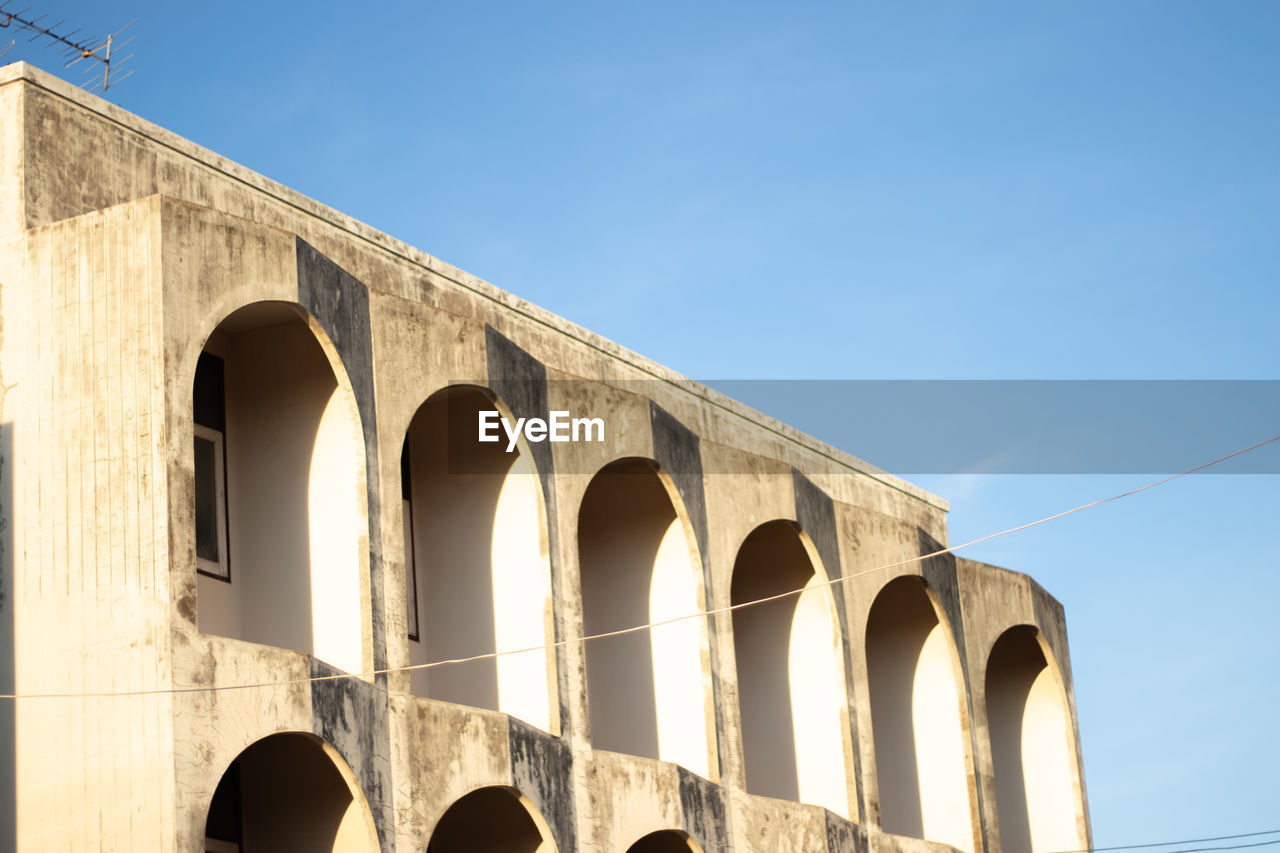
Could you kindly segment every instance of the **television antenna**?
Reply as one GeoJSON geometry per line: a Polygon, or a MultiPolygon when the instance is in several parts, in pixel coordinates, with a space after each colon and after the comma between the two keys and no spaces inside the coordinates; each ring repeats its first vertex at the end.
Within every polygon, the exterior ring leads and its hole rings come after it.
{"type": "MultiPolygon", "coordinates": [[[[48,15],[29,16],[30,6],[14,11],[7,8],[13,0],[3,0],[0,4],[0,31],[17,25],[14,34],[34,33],[27,41],[32,44],[47,39],[42,46],[56,49],[65,60],[64,70],[86,60],[91,60],[84,73],[92,76],[80,85],[89,91],[106,90],[133,74],[133,70],[120,74],[119,69],[133,54],[119,58],[118,53],[134,39],[132,35],[123,41],[118,40],[122,33],[139,19],[134,19],[119,30],[104,37],[75,37],[80,28],[65,32],[58,31],[65,19],[49,25],[44,23],[48,15]]],[[[16,39],[12,39],[0,49],[0,58],[16,44],[16,39]]]]}

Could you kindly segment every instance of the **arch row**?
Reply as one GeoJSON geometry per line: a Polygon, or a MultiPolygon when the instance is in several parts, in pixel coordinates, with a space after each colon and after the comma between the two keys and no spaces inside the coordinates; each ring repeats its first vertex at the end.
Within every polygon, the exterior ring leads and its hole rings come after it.
{"type": "MultiPolygon", "coordinates": [[[[713,665],[717,649],[706,619],[685,620],[590,642],[583,651],[589,738],[595,748],[674,762],[713,782],[736,764],[723,758],[722,740],[735,735],[741,747],[736,766],[750,793],[816,804],[855,820],[864,810],[854,794],[858,725],[871,730],[868,819],[889,832],[939,841],[969,852],[980,848],[971,691],[949,616],[928,583],[914,574],[889,580],[874,594],[863,635],[852,638],[818,546],[796,519],[774,518],[752,527],[737,549],[726,600],[735,605],[786,595],[720,620],[733,661],[713,665]],[[715,689],[729,670],[736,681],[737,708],[726,708],[715,689]],[[864,684],[870,712],[860,721],[848,697],[864,684]]],[[[372,669],[379,659],[372,560],[384,535],[370,515],[369,466],[376,461],[363,421],[371,415],[324,325],[300,305],[269,301],[234,310],[211,333],[192,372],[193,551],[198,579],[197,631],[304,652],[349,673],[372,669]]],[[[412,695],[506,713],[558,736],[566,723],[562,660],[550,648],[558,641],[547,462],[524,440],[478,444],[474,424],[487,410],[514,421],[516,414],[491,387],[452,385],[430,395],[412,416],[399,450],[400,512],[382,510],[381,523],[401,521],[405,654],[409,665],[505,653],[451,666],[413,671],[408,680],[412,695]]],[[[672,473],[652,457],[630,456],[606,461],[590,479],[577,509],[576,549],[583,635],[609,634],[706,609],[714,601],[695,519],[672,473]]],[[[1067,826],[1083,821],[1070,712],[1054,658],[1043,651],[1038,671],[1016,632],[993,646],[983,692],[994,783],[1008,853],[1066,849],[1067,826]],[[1027,751],[1065,738],[1049,781],[1039,781],[1027,751]],[[1028,748],[1030,732],[1050,732],[1028,748]]]]}
{"type": "MultiPolygon", "coordinates": [[[[204,817],[201,846],[206,853],[241,853],[246,850],[271,850],[277,853],[377,853],[382,847],[371,808],[355,772],[330,742],[310,732],[277,732],[256,740],[239,752],[220,774],[204,817]]],[[[489,785],[473,789],[451,802],[431,825],[425,848],[428,853],[468,853],[490,851],[505,853],[553,853],[570,848],[558,843],[555,831],[530,796],[513,785],[489,785]]],[[[662,828],[646,832],[627,847],[627,853],[703,853],[703,847],[684,829],[662,828]]]]}

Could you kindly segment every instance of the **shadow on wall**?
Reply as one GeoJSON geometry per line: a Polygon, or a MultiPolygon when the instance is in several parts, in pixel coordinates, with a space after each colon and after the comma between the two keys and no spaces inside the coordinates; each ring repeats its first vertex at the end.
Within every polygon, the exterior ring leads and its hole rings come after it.
{"type": "MultiPolygon", "coordinates": [[[[470,386],[453,386],[433,394],[418,410],[407,430],[401,461],[406,557],[406,590],[410,665],[544,646],[552,641],[550,566],[546,518],[539,476],[526,445],[509,454],[505,442],[479,443],[477,424],[480,411],[505,409],[489,390],[470,386]]],[[[553,734],[554,658],[543,648],[523,653],[412,672],[411,683],[415,695],[506,712],[553,734]]]]}
{"type": "Polygon", "coordinates": [[[692,853],[702,853],[702,848],[686,832],[679,830],[660,830],[644,836],[629,847],[626,853],[692,853]]]}
{"type": "Polygon", "coordinates": [[[1056,667],[1047,658],[1037,630],[1024,624],[1007,630],[994,644],[988,663],[985,688],[997,800],[997,815],[1002,853],[1043,853],[1050,851],[1086,848],[1082,811],[1074,792],[1072,734],[1064,691],[1056,667]]]}
{"type": "Polygon", "coordinates": [[[839,637],[833,604],[824,574],[811,555],[795,521],[777,520],[759,526],[744,540],[736,558],[731,585],[731,604],[738,605],[789,592],[803,592],[732,612],[747,789],[753,793],[821,805],[842,816],[849,816],[845,755],[845,696],[839,637]]]}
{"type": "Polygon", "coordinates": [[[275,302],[250,305],[228,316],[208,339],[193,381],[195,519],[199,631],[305,652],[351,673],[362,670],[362,579],[368,556],[361,545],[367,535],[363,438],[355,401],[347,383],[341,381],[299,306],[275,302]]]}
{"type": "Polygon", "coordinates": [[[949,844],[963,851],[973,850],[973,837],[963,725],[959,707],[964,693],[957,682],[955,655],[947,625],[942,622],[921,578],[905,575],[887,583],[873,603],[868,620],[865,642],[881,827],[888,832],[949,844]]]}
{"type": "Polygon", "coordinates": [[[261,739],[242,752],[225,771],[210,802],[205,831],[207,851],[271,850],[280,853],[377,853],[379,846],[371,812],[350,770],[333,749],[312,734],[282,733],[261,739]]]}
{"type": "Polygon", "coordinates": [[[530,801],[515,788],[495,786],[476,790],[457,800],[445,813],[435,827],[427,848],[428,853],[554,853],[557,849],[547,824],[530,801]]]}
{"type": "MultiPolygon", "coordinates": [[[[584,495],[577,523],[584,633],[591,635],[627,629],[701,611],[704,598],[700,560],[656,464],[648,459],[624,459],[609,464],[594,476],[584,495]]],[[[588,641],[586,648],[588,699],[592,742],[594,747],[675,762],[705,778],[710,778],[710,744],[714,738],[705,662],[710,658],[704,620],[688,619],[627,634],[588,641]]]]}

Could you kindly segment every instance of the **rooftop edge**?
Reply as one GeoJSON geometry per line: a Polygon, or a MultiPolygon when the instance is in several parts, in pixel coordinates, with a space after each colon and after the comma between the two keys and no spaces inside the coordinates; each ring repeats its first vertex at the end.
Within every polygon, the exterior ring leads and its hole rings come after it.
{"type": "Polygon", "coordinates": [[[359,240],[443,278],[461,288],[565,336],[727,412],[763,428],[800,447],[942,511],[949,512],[949,501],[757,410],[471,274],[193,142],[28,63],[19,61],[0,67],[0,87],[22,82],[42,89],[209,168],[298,211],[321,220],[359,240]]]}

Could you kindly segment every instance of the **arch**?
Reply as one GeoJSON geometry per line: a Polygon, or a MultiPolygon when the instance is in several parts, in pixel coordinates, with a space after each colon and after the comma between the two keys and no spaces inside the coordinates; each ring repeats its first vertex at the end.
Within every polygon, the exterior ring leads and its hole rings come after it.
{"type": "MultiPolygon", "coordinates": [[[[688,517],[675,489],[654,461],[630,457],[610,463],[597,472],[584,493],[577,523],[584,633],[590,636],[702,612],[705,602],[701,561],[688,517]]],[[[704,777],[713,779],[714,719],[710,694],[709,647],[705,619],[687,619],[616,637],[589,641],[586,648],[587,682],[592,742],[596,747],[675,762],[704,777]]]]}
{"type": "Polygon", "coordinates": [[[945,843],[964,851],[973,851],[974,839],[972,805],[968,781],[970,760],[965,744],[964,692],[957,655],[946,620],[921,577],[911,575],[895,578],[882,588],[871,607],[866,630],[866,653],[881,826],[885,831],[945,843]]]}
{"type": "Polygon", "coordinates": [[[1087,847],[1082,806],[1077,795],[1073,730],[1065,692],[1058,669],[1041,633],[1030,625],[1010,627],[996,641],[989,656],[985,680],[988,729],[992,752],[998,823],[1002,853],[1038,853],[1087,847]]]}
{"type": "Polygon", "coordinates": [[[220,322],[203,345],[192,379],[194,448],[193,452],[198,630],[309,653],[351,673],[364,670],[368,591],[368,529],[365,444],[355,395],[332,343],[305,309],[291,302],[258,302],[239,308],[220,322]]]}
{"type": "MultiPolygon", "coordinates": [[[[408,605],[410,664],[544,646],[553,641],[551,614],[551,572],[543,492],[534,460],[523,441],[510,453],[505,442],[479,442],[478,418],[481,412],[497,410],[506,418],[511,414],[490,390],[474,386],[451,386],[433,394],[419,407],[406,433],[401,460],[406,552],[406,597],[408,605]]],[[[412,691],[418,695],[502,711],[553,733],[556,729],[554,655],[546,649],[412,672],[412,691]]]]}
{"type": "Polygon", "coordinates": [[[210,853],[238,853],[243,850],[271,850],[283,853],[326,851],[337,853],[376,853],[380,848],[372,814],[351,769],[331,746],[311,733],[287,733],[272,734],[254,743],[240,753],[223,774],[210,802],[205,825],[206,850],[210,853]]]}
{"type": "Polygon", "coordinates": [[[747,790],[754,793],[818,804],[846,817],[850,813],[846,765],[847,706],[838,620],[824,570],[809,539],[793,521],[777,520],[759,526],[746,537],[736,557],[731,584],[731,602],[738,605],[798,590],[798,594],[733,611],[733,628],[747,790]]]}
{"type": "Polygon", "coordinates": [[[628,848],[627,853],[692,853],[702,853],[702,848],[688,833],[681,830],[667,829],[649,833],[638,840],[628,848]]]}
{"type": "Polygon", "coordinates": [[[453,803],[437,823],[427,847],[428,853],[555,853],[557,849],[547,823],[528,798],[515,788],[503,786],[479,788],[465,795],[453,803]]]}

